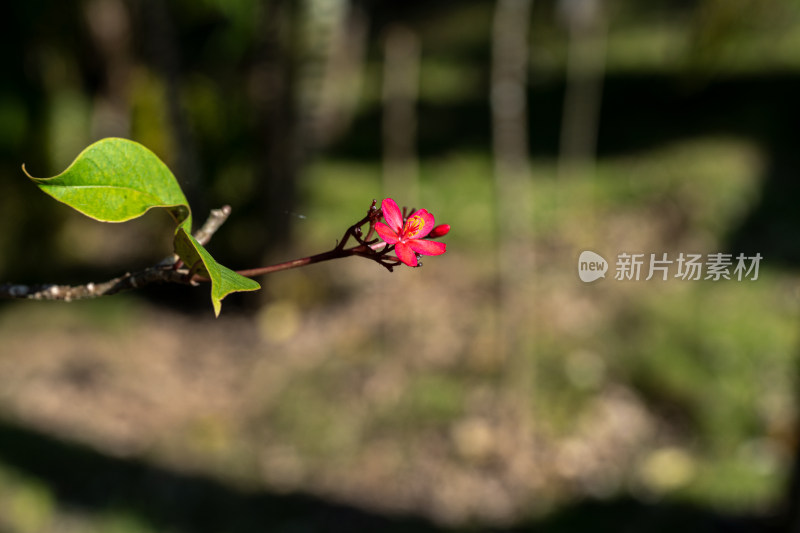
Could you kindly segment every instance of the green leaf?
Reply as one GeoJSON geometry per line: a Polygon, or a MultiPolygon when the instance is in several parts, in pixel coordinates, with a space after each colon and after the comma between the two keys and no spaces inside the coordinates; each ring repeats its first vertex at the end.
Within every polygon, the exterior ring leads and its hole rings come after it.
{"type": "Polygon", "coordinates": [[[177,254],[193,272],[203,275],[211,280],[211,297],[215,315],[219,316],[222,299],[232,292],[260,290],[260,283],[237,273],[217,263],[204,247],[181,226],[176,233],[174,246],[177,254]]]}
{"type": "Polygon", "coordinates": [[[215,314],[219,315],[223,298],[232,292],[258,290],[259,284],[219,264],[191,234],[191,212],[187,201],[175,177],[165,164],[147,148],[135,142],[119,138],[108,138],[89,145],[62,174],[48,178],[37,178],[29,175],[23,164],[23,171],[47,194],[90,217],[103,222],[122,222],[136,218],[155,207],[167,209],[177,225],[174,243],[175,252],[188,267],[211,280],[211,296],[215,314]]]}
{"type": "Polygon", "coordinates": [[[150,209],[156,207],[165,208],[181,227],[191,232],[191,213],[186,199],[175,177],[166,165],[152,152],[141,144],[121,138],[107,138],[94,143],[81,152],[69,167],[60,174],[49,178],[37,178],[29,175],[23,164],[23,171],[47,194],[92,218],[106,222],[123,222],[140,216],[150,209]]]}

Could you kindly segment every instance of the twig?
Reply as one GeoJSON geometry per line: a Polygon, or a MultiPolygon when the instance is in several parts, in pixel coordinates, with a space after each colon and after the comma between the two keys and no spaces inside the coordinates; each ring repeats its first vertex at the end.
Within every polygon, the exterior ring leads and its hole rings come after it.
{"type": "MultiPolygon", "coordinates": [[[[187,269],[175,254],[163,260],[156,265],[134,273],[128,273],[102,283],[90,283],[75,286],[48,284],[42,285],[0,284],[0,299],[60,300],[65,301],[96,298],[146,286],[155,283],[175,283],[193,285],[211,280],[199,274],[193,269],[187,269]]],[[[373,260],[390,271],[401,262],[398,258],[389,254],[395,247],[372,237],[375,233],[375,224],[383,216],[374,199],[366,216],[347,229],[341,241],[330,251],[265,267],[238,271],[242,276],[253,277],[324,261],[351,256],[358,256],[373,260]],[[359,244],[349,248],[344,247],[352,238],[359,244]],[[370,225],[365,236],[362,228],[366,225],[370,225]]],[[[230,215],[231,211],[229,205],[218,209],[212,210],[207,220],[193,236],[203,245],[207,244],[214,234],[230,215]]]]}
{"type": "Polygon", "coordinates": [[[196,231],[193,235],[200,244],[204,246],[208,243],[214,234],[228,218],[231,213],[231,208],[228,204],[218,209],[212,209],[208,218],[200,229],[196,231]]]}
{"type": "Polygon", "coordinates": [[[122,276],[100,283],[90,282],[84,285],[71,286],[50,284],[42,285],[7,284],[0,285],[0,299],[62,300],[67,301],[96,298],[143,287],[155,283],[189,283],[186,270],[175,270],[170,267],[155,266],[133,273],[127,273],[122,276]]]}
{"type": "MultiPolygon", "coordinates": [[[[168,283],[195,284],[188,270],[175,268],[177,256],[172,255],[156,265],[137,272],[128,273],[104,282],[97,283],[91,282],[81,285],[68,285],[46,284],[29,285],[8,283],[0,285],[0,299],[23,299],[67,301],[96,298],[143,287],[155,283],[168,283]]],[[[226,205],[219,209],[212,210],[208,218],[199,230],[193,236],[203,245],[207,244],[215,233],[227,219],[231,212],[231,207],[226,205]]]]}
{"type": "MultiPolygon", "coordinates": [[[[395,249],[376,238],[372,238],[375,233],[375,225],[380,219],[383,213],[376,207],[376,200],[373,200],[366,216],[351,226],[347,228],[342,238],[332,250],[311,256],[262,267],[235,271],[239,274],[248,277],[255,277],[325,261],[351,256],[358,256],[373,260],[390,271],[401,262],[395,257],[387,254],[395,249]],[[358,244],[350,248],[345,248],[350,239],[354,239],[358,244]],[[366,236],[363,235],[363,226],[369,224],[366,236]]],[[[208,278],[195,273],[190,279],[195,282],[208,282],[208,278]]]]}

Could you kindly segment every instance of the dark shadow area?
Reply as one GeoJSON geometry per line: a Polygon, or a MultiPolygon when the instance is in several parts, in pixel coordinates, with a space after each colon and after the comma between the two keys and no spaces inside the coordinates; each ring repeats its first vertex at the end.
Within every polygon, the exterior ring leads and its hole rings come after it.
{"type": "Polygon", "coordinates": [[[88,512],[101,512],[105,510],[124,510],[136,513],[159,530],[179,531],[197,533],[225,532],[236,533],[277,532],[343,532],[347,531],[436,532],[442,530],[421,518],[379,514],[305,495],[280,495],[262,491],[246,492],[205,477],[168,471],[140,460],[114,458],[84,446],[65,442],[31,430],[0,423],[0,460],[31,476],[35,476],[51,487],[60,505],[82,509],[88,512]]]}
{"type": "MultiPolygon", "coordinates": [[[[81,509],[88,513],[98,513],[111,510],[133,512],[160,530],[200,533],[313,532],[452,532],[420,517],[391,515],[301,494],[282,495],[264,491],[245,491],[203,476],[173,472],[136,459],[115,458],[81,445],[66,442],[44,434],[6,423],[0,423],[0,460],[29,476],[35,477],[50,487],[61,506],[81,509]]],[[[675,503],[646,504],[627,497],[615,500],[579,502],[544,519],[525,522],[509,528],[487,528],[476,525],[458,530],[516,533],[539,531],[551,533],[597,531],[710,533],[749,533],[778,531],[774,519],[768,517],[726,516],[701,507],[675,503]]]]}
{"type": "Polygon", "coordinates": [[[768,533],[780,531],[777,518],[759,517],[743,515],[739,516],[721,514],[706,508],[687,504],[666,502],[649,504],[630,498],[620,498],[615,500],[581,502],[566,508],[541,521],[509,529],[508,533],[538,532],[557,533],[609,532],[652,533],[768,533]]]}
{"type": "Polygon", "coordinates": [[[797,269],[800,264],[800,240],[797,235],[800,224],[800,210],[797,206],[800,198],[800,155],[795,148],[788,148],[784,142],[774,146],[755,206],[737,228],[733,228],[729,235],[728,250],[733,253],[743,252],[748,255],[761,253],[765,266],[797,269]]]}
{"type": "MultiPolygon", "coordinates": [[[[793,72],[721,78],[701,85],[679,76],[660,74],[609,74],[603,81],[602,105],[598,136],[598,157],[629,154],[700,136],[713,135],[741,136],[754,139],[771,151],[773,144],[789,143],[793,100],[800,86],[800,78],[793,72]]],[[[468,149],[482,151],[492,144],[489,101],[482,97],[490,91],[487,84],[474,92],[482,98],[454,103],[419,104],[418,148],[422,157],[435,156],[468,149]]],[[[535,157],[558,157],[564,90],[563,79],[533,85],[528,92],[528,117],[531,155],[535,157]]],[[[381,108],[374,106],[360,114],[347,137],[343,138],[329,154],[335,157],[373,160],[381,149],[381,108]]]]}

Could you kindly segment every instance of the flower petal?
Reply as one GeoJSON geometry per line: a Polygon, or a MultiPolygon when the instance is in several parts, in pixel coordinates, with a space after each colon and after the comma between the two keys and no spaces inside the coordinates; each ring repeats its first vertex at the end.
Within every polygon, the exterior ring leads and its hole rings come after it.
{"type": "Polygon", "coordinates": [[[393,231],[390,227],[383,223],[379,222],[375,224],[375,230],[383,240],[389,244],[395,244],[399,242],[399,238],[395,231],[393,231]]]}
{"type": "Polygon", "coordinates": [[[403,243],[398,243],[395,247],[395,251],[399,259],[408,266],[415,267],[418,263],[416,255],[412,249],[407,244],[403,243]]]}
{"type": "Polygon", "coordinates": [[[381,208],[383,216],[390,228],[397,234],[401,233],[403,226],[403,220],[401,211],[395,201],[389,197],[383,200],[381,208]]]}
{"type": "Polygon", "coordinates": [[[412,240],[407,242],[407,246],[417,253],[425,255],[440,255],[446,252],[446,244],[438,241],[422,240],[412,240]]]}
{"type": "Polygon", "coordinates": [[[404,239],[418,239],[427,236],[434,227],[434,216],[424,209],[420,209],[411,215],[406,222],[401,238],[404,239]]]}

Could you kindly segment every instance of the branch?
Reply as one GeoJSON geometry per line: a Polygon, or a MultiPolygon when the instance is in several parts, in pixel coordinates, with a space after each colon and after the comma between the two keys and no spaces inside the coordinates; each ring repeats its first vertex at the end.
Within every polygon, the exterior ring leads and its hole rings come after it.
{"type": "Polygon", "coordinates": [[[228,218],[231,213],[231,207],[226,205],[218,209],[212,209],[208,218],[200,229],[196,231],[193,235],[200,244],[204,246],[208,243],[214,234],[228,218]]]}
{"type": "MultiPolygon", "coordinates": [[[[210,280],[187,269],[175,254],[153,266],[137,272],[129,273],[101,283],[92,282],[78,286],[47,284],[42,285],[4,284],[0,285],[0,299],[25,299],[66,301],[96,298],[143,287],[155,283],[176,283],[188,285],[196,285],[210,280]]],[[[376,200],[373,200],[366,216],[347,229],[341,241],[330,251],[265,267],[238,271],[242,276],[253,277],[324,261],[351,256],[358,256],[373,260],[390,271],[401,262],[398,258],[389,254],[395,248],[375,237],[375,225],[382,216],[381,210],[376,207],[376,200]],[[349,248],[344,247],[352,238],[358,244],[349,248]],[[362,227],[369,226],[365,236],[362,227]]],[[[204,246],[230,215],[231,211],[229,205],[218,209],[212,210],[207,220],[193,236],[204,246]]]]}
{"type": "Polygon", "coordinates": [[[127,273],[122,276],[100,283],[90,282],[84,285],[71,286],[50,284],[40,285],[6,284],[0,285],[0,299],[62,300],[67,301],[96,298],[143,287],[150,284],[167,282],[188,284],[187,271],[183,270],[175,270],[168,266],[155,266],[133,273],[127,273]]]}
{"type": "MultiPolygon", "coordinates": [[[[395,249],[376,238],[372,239],[375,233],[375,225],[380,219],[383,213],[376,206],[376,200],[373,200],[366,216],[348,228],[342,238],[332,250],[311,256],[263,267],[237,271],[237,273],[248,277],[254,277],[325,261],[351,256],[358,256],[373,260],[390,271],[401,262],[395,257],[387,254],[395,249]],[[351,238],[359,244],[350,248],[344,248],[351,238]],[[363,226],[369,224],[369,228],[365,237],[363,234],[363,226]]],[[[191,279],[195,281],[208,281],[206,277],[194,275],[191,279]]]]}
{"type": "MultiPolygon", "coordinates": [[[[86,284],[73,286],[69,285],[46,284],[30,285],[5,283],[0,285],[0,299],[62,300],[67,301],[96,298],[143,287],[155,283],[197,284],[191,278],[188,270],[174,268],[177,262],[177,256],[173,255],[163,260],[156,265],[140,271],[126,274],[101,283],[90,282],[86,284]]],[[[194,233],[194,237],[203,245],[207,244],[213,235],[227,219],[232,209],[228,205],[212,210],[208,218],[199,230],[194,233]]]]}

